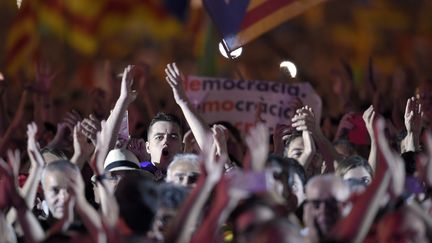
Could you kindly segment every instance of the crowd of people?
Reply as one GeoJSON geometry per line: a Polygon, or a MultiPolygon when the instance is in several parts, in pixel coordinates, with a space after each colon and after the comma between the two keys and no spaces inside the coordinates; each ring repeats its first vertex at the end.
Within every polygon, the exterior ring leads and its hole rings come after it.
{"type": "MultiPolygon", "coordinates": [[[[0,106],[0,242],[418,242],[432,242],[432,135],[428,129],[432,118],[432,101],[427,82],[406,100],[404,116],[380,114],[379,102],[371,99],[369,107],[361,112],[348,112],[339,120],[337,132],[330,134],[325,122],[317,121],[312,109],[298,100],[295,114],[287,124],[278,124],[272,130],[259,120],[246,134],[242,134],[226,120],[208,125],[188,99],[183,86],[185,76],[174,62],[165,66],[166,81],[172,90],[172,95],[184,119],[170,113],[156,112],[149,123],[131,128],[138,131],[147,128],[144,133],[129,135],[126,116],[137,124],[132,107],[138,96],[149,110],[153,109],[146,95],[141,96],[135,89],[139,80],[145,79],[146,69],[139,65],[130,65],[125,68],[117,85],[119,93],[113,107],[100,102],[98,91],[92,92],[98,107],[103,106],[112,112],[97,110],[88,115],[76,110],[69,112],[55,125],[45,119],[54,108],[48,98],[49,85],[56,76],[39,66],[36,79],[41,83],[38,87],[27,87],[14,111],[14,117],[7,122],[6,115],[9,108],[3,101],[0,106]],[[25,129],[23,122],[33,110],[33,120],[27,126],[26,141],[20,129],[25,129]],[[36,96],[31,111],[25,107],[26,101],[32,91],[36,96]]],[[[0,97],[8,91],[4,80],[0,84],[0,97]]],[[[348,108],[350,100],[347,92],[340,103],[348,108]]]]}

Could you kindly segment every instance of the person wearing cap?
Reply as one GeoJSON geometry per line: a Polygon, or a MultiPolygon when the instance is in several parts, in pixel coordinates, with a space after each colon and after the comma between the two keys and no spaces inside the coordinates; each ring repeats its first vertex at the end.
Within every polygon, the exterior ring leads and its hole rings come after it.
{"type": "Polygon", "coordinates": [[[97,179],[103,179],[107,181],[108,186],[110,190],[114,192],[120,180],[125,177],[132,174],[142,174],[147,175],[153,179],[153,176],[146,172],[140,169],[139,159],[130,151],[126,149],[122,148],[118,148],[110,151],[107,156],[104,163],[104,173],[103,178],[98,178],[95,176],[92,177],[92,181],[94,185],[94,190],[95,194],[96,202],[98,202],[98,194],[96,188],[96,183],[95,183],[97,179]]]}

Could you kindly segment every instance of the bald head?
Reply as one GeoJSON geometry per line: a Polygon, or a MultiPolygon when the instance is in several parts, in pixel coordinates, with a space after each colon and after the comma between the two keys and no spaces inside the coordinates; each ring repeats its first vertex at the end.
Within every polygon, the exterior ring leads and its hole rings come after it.
{"type": "Polygon", "coordinates": [[[48,164],[44,169],[42,175],[42,180],[41,180],[45,198],[52,217],[58,219],[62,218],[65,210],[65,203],[69,196],[68,189],[70,186],[70,182],[67,175],[74,171],[80,173],[78,167],[74,164],[67,160],[59,160],[48,164]]]}

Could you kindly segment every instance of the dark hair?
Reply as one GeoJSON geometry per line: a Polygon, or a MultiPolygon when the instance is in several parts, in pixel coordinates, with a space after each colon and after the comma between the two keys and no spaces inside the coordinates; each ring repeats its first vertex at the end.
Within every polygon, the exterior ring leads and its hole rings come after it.
{"type": "Polygon", "coordinates": [[[273,155],[269,157],[268,161],[275,163],[282,169],[281,173],[279,175],[275,175],[276,179],[280,178],[280,179],[284,185],[286,184],[290,187],[292,187],[294,183],[294,174],[298,175],[303,185],[304,186],[307,182],[305,169],[303,167],[298,161],[292,158],[284,158],[277,156],[273,155]]]}
{"type": "Polygon", "coordinates": [[[163,112],[160,112],[156,114],[156,115],[151,121],[147,131],[147,139],[148,137],[151,129],[154,124],[161,121],[171,122],[175,124],[179,127],[180,131],[180,135],[182,135],[182,127],[180,119],[176,116],[172,114],[168,114],[163,112]]]}
{"type": "Polygon", "coordinates": [[[287,148],[293,140],[297,138],[302,137],[302,132],[300,131],[294,130],[293,132],[292,130],[292,134],[291,132],[284,141],[284,147],[287,148]]]}
{"type": "Polygon", "coordinates": [[[369,174],[373,177],[374,173],[372,168],[369,163],[366,159],[360,156],[356,155],[352,155],[344,159],[338,163],[338,165],[336,169],[336,174],[341,177],[342,177],[350,170],[359,167],[364,167],[369,174]]]}
{"type": "Polygon", "coordinates": [[[405,169],[407,176],[413,176],[416,171],[416,158],[418,153],[417,152],[409,151],[401,154],[402,159],[404,160],[405,168],[405,169]]]}
{"type": "Polygon", "coordinates": [[[158,190],[158,208],[161,208],[178,209],[182,204],[188,195],[189,191],[187,188],[179,186],[169,183],[164,183],[159,185],[158,190]]]}
{"type": "Polygon", "coordinates": [[[136,234],[146,234],[151,228],[155,214],[156,204],[158,195],[155,182],[154,182],[146,177],[139,174],[131,174],[130,176],[126,177],[120,181],[115,192],[115,197],[119,205],[119,210],[120,216],[131,230],[136,234]]]}

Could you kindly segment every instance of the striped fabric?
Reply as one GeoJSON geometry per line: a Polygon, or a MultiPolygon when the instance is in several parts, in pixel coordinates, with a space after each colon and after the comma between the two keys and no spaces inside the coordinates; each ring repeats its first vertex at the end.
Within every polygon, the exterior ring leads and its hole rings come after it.
{"type": "Polygon", "coordinates": [[[234,50],[256,38],[287,20],[300,14],[306,10],[326,0],[203,0],[207,10],[213,21],[221,33],[224,40],[229,50],[234,50]]]}
{"type": "Polygon", "coordinates": [[[34,55],[35,55],[38,42],[38,37],[36,31],[36,12],[35,14],[32,4],[34,3],[31,1],[25,1],[21,7],[17,15],[16,20],[12,24],[11,28],[7,36],[5,49],[5,56],[6,72],[10,75],[16,74],[22,65],[30,65],[34,55]]]}
{"type": "Polygon", "coordinates": [[[167,11],[163,1],[155,0],[54,0],[31,0],[24,1],[13,24],[9,30],[6,47],[6,63],[9,75],[15,73],[29,63],[33,58],[36,49],[39,45],[39,37],[47,38],[65,43],[79,54],[88,57],[101,55],[116,58],[120,57],[126,53],[132,51],[136,44],[145,36],[158,40],[164,40],[172,38],[182,33],[183,26],[180,20],[167,11]]]}

